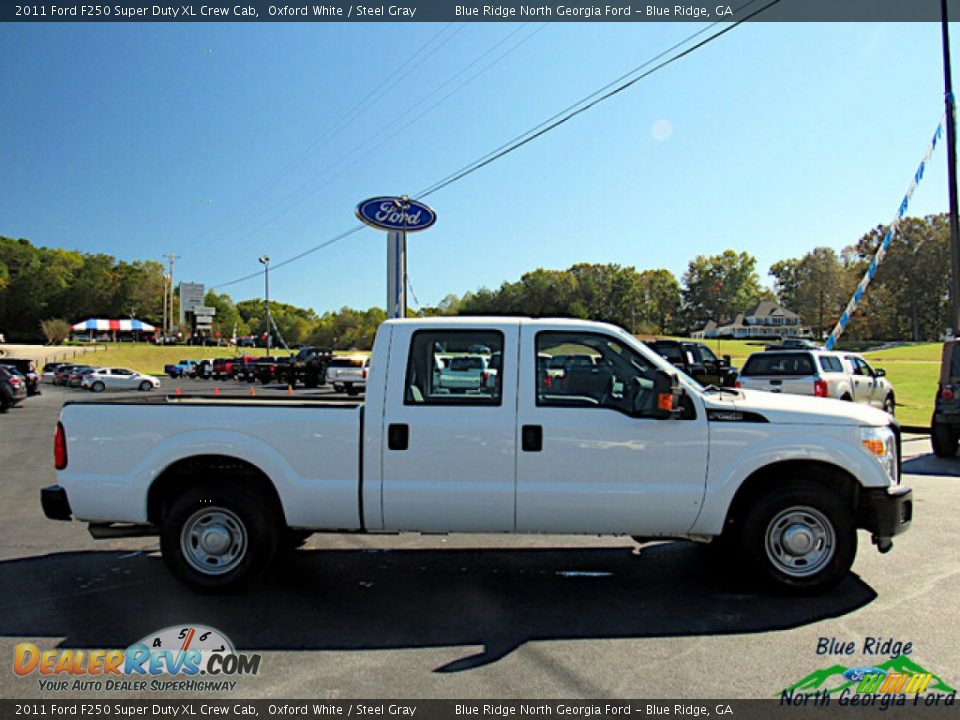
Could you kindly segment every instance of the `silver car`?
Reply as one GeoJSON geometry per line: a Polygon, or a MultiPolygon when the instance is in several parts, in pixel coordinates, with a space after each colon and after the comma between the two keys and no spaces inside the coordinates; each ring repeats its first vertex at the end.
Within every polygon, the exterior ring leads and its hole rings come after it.
{"type": "Polygon", "coordinates": [[[895,409],[895,394],[891,383],[886,379],[884,369],[874,369],[858,354],[813,349],[809,350],[777,350],[755,353],[748,358],[741,371],[738,385],[743,388],[838,399],[872,405],[893,414],[895,409]]]}
{"type": "Polygon", "coordinates": [[[98,368],[84,377],[82,381],[82,387],[95,392],[102,392],[106,390],[130,390],[151,391],[160,387],[160,380],[153,376],[142,374],[130,369],[112,367],[110,368],[98,368]]]}

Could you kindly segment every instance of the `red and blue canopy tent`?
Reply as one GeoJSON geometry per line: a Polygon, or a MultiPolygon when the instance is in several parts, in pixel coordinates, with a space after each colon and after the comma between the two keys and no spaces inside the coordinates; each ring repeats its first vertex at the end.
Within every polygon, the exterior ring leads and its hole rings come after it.
{"type": "Polygon", "coordinates": [[[91,331],[102,332],[139,332],[152,333],[156,331],[156,328],[150,324],[137,319],[90,319],[74,324],[70,329],[75,332],[91,331]]]}

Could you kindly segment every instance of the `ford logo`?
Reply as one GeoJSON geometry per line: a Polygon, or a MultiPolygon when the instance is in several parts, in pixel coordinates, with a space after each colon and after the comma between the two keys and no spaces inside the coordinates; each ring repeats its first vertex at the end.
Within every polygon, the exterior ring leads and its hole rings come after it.
{"type": "Polygon", "coordinates": [[[359,219],[370,226],[390,231],[406,231],[410,232],[423,230],[428,228],[436,222],[436,213],[428,206],[415,200],[404,197],[375,197],[362,202],[357,206],[356,214],[359,219]]]}
{"type": "Polygon", "coordinates": [[[866,675],[877,674],[881,674],[885,675],[886,671],[875,667],[865,666],[861,666],[846,670],[843,674],[843,677],[850,681],[857,682],[861,681],[866,675]]]}

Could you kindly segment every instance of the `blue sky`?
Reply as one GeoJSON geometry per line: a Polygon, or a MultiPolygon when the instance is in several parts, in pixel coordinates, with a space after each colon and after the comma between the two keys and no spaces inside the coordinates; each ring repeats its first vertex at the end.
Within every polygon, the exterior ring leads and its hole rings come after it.
{"type": "MultiPolygon", "coordinates": [[[[39,243],[144,260],[178,252],[177,279],[217,285],[258,270],[259,254],[281,261],[352,227],[356,202],[378,194],[414,194],[697,30],[696,23],[494,24],[203,23],[199,24],[10,24],[0,27],[0,233],[39,243]],[[397,67],[415,71],[380,85],[397,67]]],[[[939,24],[776,24],[756,23],[743,26],[498,162],[430,197],[439,219],[435,227],[409,239],[409,273],[419,302],[433,305],[448,293],[498,285],[536,267],[563,268],[577,262],[617,262],[642,269],[664,267],[680,276],[691,257],[731,248],[755,254],[763,280],[770,263],[824,245],[841,249],[874,225],[890,221],[943,111],[939,24]]],[[[270,275],[272,298],[323,310],[385,304],[385,235],[369,228],[270,275]]],[[[947,204],[945,154],[941,145],[913,199],[911,215],[945,211],[947,204]]],[[[260,296],[263,284],[257,279],[223,288],[236,299],[260,296]]]]}

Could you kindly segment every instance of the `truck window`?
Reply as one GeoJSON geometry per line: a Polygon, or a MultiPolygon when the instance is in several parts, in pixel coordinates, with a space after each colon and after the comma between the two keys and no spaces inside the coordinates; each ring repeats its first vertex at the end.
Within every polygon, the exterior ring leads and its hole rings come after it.
{"type": "Polygon", "coordinates": [[[839,373],[844,371],[839,359],[835,357],[823,355],[819,357],[819,361],[821,368],[824,372],[835,372],[839,373]]]}
{"type": "Polygon", "coordinates": [[[741,376],[805,376],[814,374],[814,367],[811,357],[808,353],[779,353],[769,351],[752,355],[747,361],[741,372],[741,376]]]}
{"type": "Polygon", "coordinates": [[[475,352],[479,348],[503,355],[504,335],[496,330],[449,330],[427,331],[421,330],[413,333],[408,360],[404,400],[405,405],[500,405],[502,392],[500,368],[491,367],[486,356],[475,352]]]}
{"type": "Polygon", "coordinates": [[[608,408],[634,415],[650,409],[654,400],[652,391],[655,367],[644,358],[612,337],[593,333],[559,332],[547,331],[536,334],[536,356],[545,360],[537,363],[537,405],[544,406],[608,408]],[[555,361],[563,357],[562,363],[555,361]]]}

